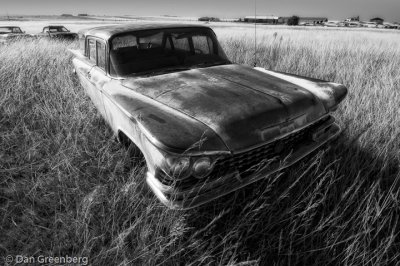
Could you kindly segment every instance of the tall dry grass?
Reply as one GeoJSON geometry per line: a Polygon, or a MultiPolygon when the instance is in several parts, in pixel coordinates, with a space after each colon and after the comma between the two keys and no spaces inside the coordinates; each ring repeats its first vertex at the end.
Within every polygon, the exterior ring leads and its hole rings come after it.
{"type": "MultiPolygon", "coordinates": [[[[328,151],[322,151],[282,173],[273,175],[260,182],[198,208],[187,211],[173,211],[162,206],[148,190],[143,180],[143,170],[132,165],[127,151],[113,139],[111,132],[84,93],[72,71],[71,56],[67,51],[68,44],[42,41],[31,43],[16,43],[0,49],[0,218],[0,254],[87,256],[92,265],[319,265],[323,264],[374,265],[394,263],[399,260],[399,203],[400,91],[399,87],[400,35],[391,32],[381,33],[326,31],[299,31],[282,28],[276,33],[270,30],[259,32],[258,65],[282,71],[330,80],[346,84],[349,88],[349,95],[337,112],[337,118],[344,128],[344,132],[328,151]]],[[[229,29],[216,29],[218,36],[229,57],[236,63],[253,64],[253,47],[251,32],[244,33],[229,29]]]]}

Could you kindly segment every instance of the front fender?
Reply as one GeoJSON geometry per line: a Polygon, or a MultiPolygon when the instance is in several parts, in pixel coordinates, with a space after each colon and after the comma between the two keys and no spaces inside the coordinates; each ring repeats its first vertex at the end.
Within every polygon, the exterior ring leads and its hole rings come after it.
{"type": "MultiPolygon", "coordinates": [[[[109,85],[104,87],[103,91],[110,100],[129,118],[154,146],[166,152],[176,154],[212,154],[227,153],[228,149],[225,144],[215,132],[202,123],[191,117],[132,90],[120,85],[109,85]]],[[[112,112],[110,116],[111,123],[116,128],[120,127],[120,122],[115,121],[115,116],[112,112]]],[[[112,110],[107,106],[105,107],[115,113],[117,110],[112,110]]]]}
{"type": "Polygon", "coordinates": [[[268,74],[292,83],[303,88],[307,90],[316,96],[323,104],[327,112],[330,112],[335,110],[340,102],[344,99],[347,94],[348,90],[344,85],[340,84],[312,78],[304,77],[286,73],[271,71],[263,68],[257,67],[254,69],[268,74]]]}

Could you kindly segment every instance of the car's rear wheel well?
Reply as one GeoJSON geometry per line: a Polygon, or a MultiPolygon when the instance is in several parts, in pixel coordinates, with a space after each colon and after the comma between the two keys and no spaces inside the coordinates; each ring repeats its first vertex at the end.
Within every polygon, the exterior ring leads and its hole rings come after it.
{"type": "Polygon", "coordinates": [[[140,164],[140,166],[145,166],[146,164],[145,156],[138,146],[122,131],[118,131],[117,137],[119,142],[128,150],[129,155],[131,158],[133,162],[140,164]]]}

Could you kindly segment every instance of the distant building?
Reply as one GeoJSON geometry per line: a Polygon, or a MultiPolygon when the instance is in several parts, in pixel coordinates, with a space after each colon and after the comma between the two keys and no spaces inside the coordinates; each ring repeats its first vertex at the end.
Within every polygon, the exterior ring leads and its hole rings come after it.
{"type": "Polygon", "coordinates": [[[88,16],[88,14],[82,13],[80,14],[77,15],[79,16],[88,16]]]}
{"type": "Polygon", "coordinates": [[[274,24],[278,24],[279,17],[277,16],[257,16],[259,15],[255,16],[254,15],[252,16],[246,16],[243,20],[244,22],[257,23],[274,24]]]}
{"type": "Polygon", "coordinates": [[[371,18],[370,22],[375,22],[377,24],[383,24],[384,20],[384,19],[377,17],[372,19],[371,18]]]}
{"type": "Polygon", "coordinates": [[[70,14],[63,14],[60,16],[67,17],[72,17],[74,15],[70,14]]]}
{"type": "MultiPolygon", "coordinates": [[[[240,21],[252,23],[257,23],[272,24],[288,24],[289,20],[293,17],[286,17],[272,16],[274,15],[268,16],[258,16],[257,14],[256,18],[253,14],[253,16],[246,16],[245,18],[238,20],[240,21]]],[[[299,24],[306,24],[319,25],[329,20],[325,17],[299,17],[299,24]]]]}

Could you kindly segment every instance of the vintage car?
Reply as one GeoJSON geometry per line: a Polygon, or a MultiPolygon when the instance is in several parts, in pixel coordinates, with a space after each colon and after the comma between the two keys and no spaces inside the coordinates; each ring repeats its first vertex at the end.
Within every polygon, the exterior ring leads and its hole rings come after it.
{"type": "Polygon", "coordinates": [[[54,26],[47,26],[43,28],[42,32],[36,35],[36,37],[43,38],[47,38],[61,40],[68,40],[72,41],[78,39],[78,34],[70,32],[70,31],[63,26],[56,26],[52,25],[54,26]]]}
{"type": "Polygon", "coordinates": [[[371,28],[377,28],[378,26],[379,25],[375,22],[362,22],[362,26],[364,27],[371,28]]]}
{"type": "Polygon", "coordinates": [[[341,132],[340,128],[331,114],[348,93],[346,87],[335,83],[231,63],[220,46],[214,33],[209,27],[196,25],[125,25],[97,27],[79,32],[80,50],[71,50],[74,54],[73,65],[81,84],[98,110],[121,142],[128,143],[143,155],[147,168],[146,181],[157,197],[170,208],[181,209],[195,207],[243,187],[291,165],[322,146],[341,132]]]}
{"type": "Polygon", "coordinates": [[[19,40],[23,38],[29,38],[30,36],[31,35],[27,34],[20,29],[22,28],[15,26],[0,26],[0,44],[9,43],[10,41],[14,41],[19,40]]]}
{"type": "Polygon", "coordinates": [[[328,21],[323,23],[324,27],[340,27],[339,23],[341,22],[338,21],[328,21]]]}

